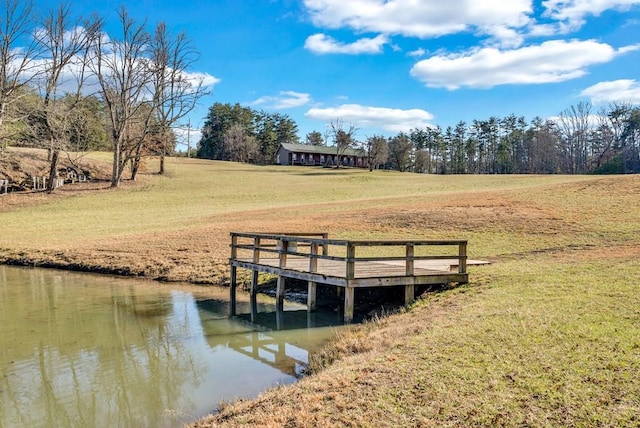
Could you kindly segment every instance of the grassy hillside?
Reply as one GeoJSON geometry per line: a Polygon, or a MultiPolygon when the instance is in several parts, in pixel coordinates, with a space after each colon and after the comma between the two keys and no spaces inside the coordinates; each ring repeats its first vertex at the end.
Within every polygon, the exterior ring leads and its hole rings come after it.
{"type": "MultiPolygon", "coordinates": [[[[567,244],[552,236],[526,244],[514,237],[511,229],[532,227],[530,219],[544,221],[543,227],[565,227],[566,219],[556,218],[533,205],[526,195],[527,190],[544,188],[553,197],[553,186],[600,181],[592,177],[543,176],[431,176],[380,171],[371,173],[363,170],[269,167],[188,159],[169,159],[167,176],[142,175],[137,183],[112,192],[105,183],[99,191],[81,192],[70,186],[59,190],[52,198],[42,195],[6,195],[0,202],[0,209],[6,228],[0,239],[0,258],[32,264],[66,265],[81,269],[101,269],[171,280],[188,280],[196,282],[218,282],[225,276],[230,230],[327,230],[335,237],[437,237],[470,238],[473,256],[492,257],[534,248],[567,244]],[[492,239],[475,240],[478,233],[484,236],[491,230],[492,239]]],[[[155,171],[158,167],[149,161],[147,171],[155,171]]]]}
{"type": "MultiPolygon", "coordinates": [[[[170,159],[167,176],[143,175],[138,183],[114,191],[107,188],[88,191],[66,188],[54,195],[0,195],[0,260],[113,271],[165,279],[201,282],[224,282],[230,231],[327,231],[335,238],[468,238],[470,258],[490,259],[493,265],[470,268],[470,285],[427,296],[406,312],[345,332],[313,362],[317,373],[295,384],[266,392],[257,400],[226,405],[219,414],[199,423],[204,426],[249,424],[271,426],[640,426],[640,297],[637,278],[640,266],[640,176],[433,176],[388,172],[246,165],[184,159],[170,159]]],[[[147,171],[157,170],[151,162],[147,171]]]]}

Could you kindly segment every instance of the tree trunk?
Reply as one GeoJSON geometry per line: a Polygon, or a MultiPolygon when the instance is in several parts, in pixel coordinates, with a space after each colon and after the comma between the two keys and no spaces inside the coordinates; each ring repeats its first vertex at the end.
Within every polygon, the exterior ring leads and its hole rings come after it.
{"type": "Polygon", "coordinates": [[[159,173],[160,175],[164,175],[165,173],[165,156],[163,152],[160,157],[160,162],[159,173]]]}
{"type": "MultiPolygon", "coordinates": [[[[4,129],[3,126],[4,123],[5,107],[6,104],[4,102],[0,101],[0,130],[4,129]]],[[[3,137],[5,136],[4,135],[0,135],[0,152],[6,151],[8,146],[8,139],[3,137]]]]}
{"type": "Polygon", "coordinates": [[[111,184],[111,188],[115,188],[119,187],[121,174],[121,156],[120,143],[116,141],[113,153],[113,162],[111,184]]]}
{"type": "Polygon", "coordinates": [[[135,182],[136,178],[140,165],[140,155],[136,154],[136,156],[130,161],[132,162],[131,169],[131,180],[135,182]]]}
{"type": "Polygon", "coordinates": [[[51,156],[50,166],[49,177],[47,185],[47,193],[52,193],[56,186],[57,172],[57,168],[59,156],[59,150],[53,150],[51,156]]]}

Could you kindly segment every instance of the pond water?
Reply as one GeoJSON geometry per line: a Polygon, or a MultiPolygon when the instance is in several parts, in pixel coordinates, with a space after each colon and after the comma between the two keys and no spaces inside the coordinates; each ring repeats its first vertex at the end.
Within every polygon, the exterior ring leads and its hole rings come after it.
{"type": "Polygon", "coordinates": [[[214,410],[219,402],[241,397],[252,397],[271,386],[295,382],[310,355],[333,336],[340,321],[337,315],[316,313],[308,315],[303,305],[286,303],[284,312],[275,312],[275,300],[259,295],[256,313],[251,317],[249,300],[239,296],[238,313],[245,314],[233,319],[228,318],[228,290],[220,287],[200,287],[185,285],[166,285],[150,281],[50,270],[0,266],[0,427],[36,426],[139,426],[172,427],[194,420],[214,410]]]}

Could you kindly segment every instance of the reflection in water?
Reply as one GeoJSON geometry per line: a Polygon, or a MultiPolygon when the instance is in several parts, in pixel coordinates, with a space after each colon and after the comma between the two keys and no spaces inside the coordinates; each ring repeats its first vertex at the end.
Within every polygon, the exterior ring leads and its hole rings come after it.
{"type": "Polygon", "coordinates": [[[228,318],[227,289],[182,286],[177,289],[151,282],[45,270],[23,269],[0,266],[0,427],[33,426],[175,426],[211,411],[217,402],[243,396],[253,396],[273,384],[293,382],[307,360],[309,354],[334,333],[330,328],[307,329],[306,325],[319,316],[309,318],[299,305],[289,305],[284,313],[276,313],[273,299],[260,296],[256,306],[260,313],[252,316],[249,302],[239,302],[238,313],[250,313],[232,320],[228,318]]]}

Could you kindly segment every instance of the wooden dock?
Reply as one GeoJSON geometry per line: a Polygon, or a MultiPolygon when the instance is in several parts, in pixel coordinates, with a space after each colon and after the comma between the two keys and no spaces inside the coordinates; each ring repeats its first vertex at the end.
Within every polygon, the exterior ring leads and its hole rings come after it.
{"type": "Polygon", "coordinates": [[[467,263],[467,240],[394,240],[386,241],[338,240],[328,239],[327,233],[284,233],[276,234],[231,232],[231,284],[230,291],[231,315],[236,315],[237,268],[251,269],[251,296],[253,301],[257,289],[258,273],[265,272],[277,275],[276,299],[278,308],[282,308],[286,278],[293,278],[308,282],[308,310],[313,311],[316,306],[317,283],[331,285],[344,292],[344,320],[349,323],[353,318],[355,288],[390,286],[404,287],[405,305],[415,300],[415,286],[424,285],[468,282],[467,263]]]}

